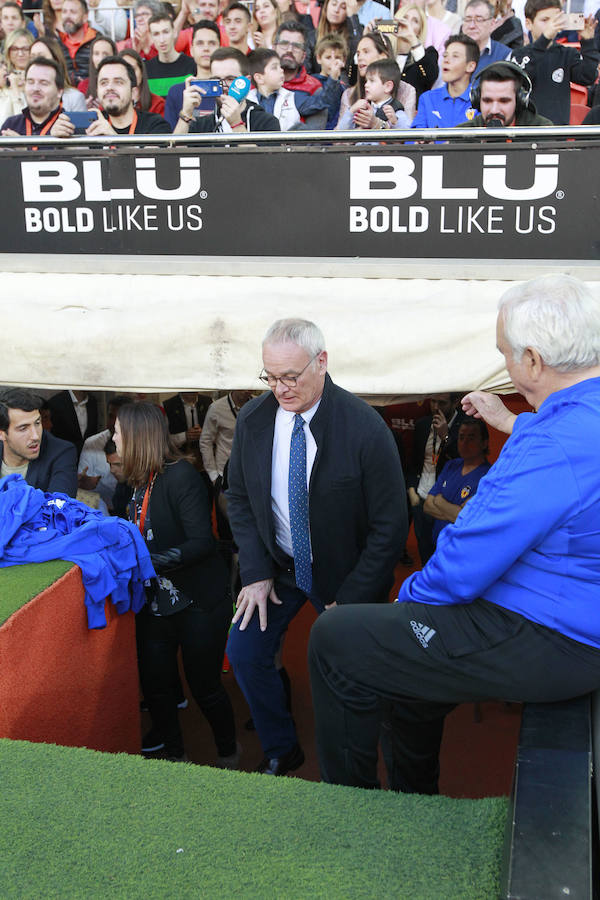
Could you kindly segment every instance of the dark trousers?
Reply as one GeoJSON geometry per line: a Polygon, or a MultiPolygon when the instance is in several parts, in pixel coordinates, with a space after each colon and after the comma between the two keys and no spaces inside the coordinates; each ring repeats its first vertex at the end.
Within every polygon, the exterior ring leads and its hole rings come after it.
{"type": "MultiPolygon", "coordinates": [[[[235,676],[249,705],[254,724],[264,752],[268,758],[280,757],[292,749],[298,740],[292,717],[288,709],[284,685],[275,664],[275,658],[289,624],[307,600],[307,596],[295,586],[275,580],[275,592],[283,605],[279,606],[269,602],[268,609],[267,630],[261,633],[257,611],[244,631],[239,631],[239,621],[231,630],[227,647],[228,657],[234,669],[235,676]]],[[[324,608],[312,599],[313,605],[320,611],[324,608]]]]}
{"type": "Polygon", "coordinates": [[[309,663],[316,722],[316,738],[322,778],[325,782],[372,788],[380,787],[376,776],[378,740],[383,733],[391,788],[408,792],[437,793],[440,743],[445,715],[459,702],[493,699],[537,702],[565,700],[588,692],[600,686],[600,652],[483,600],[464,605],[440,606],[412,603],[343,606],[330,610],[313,625],[309,648],[309,663]]]}
{"type": "Polygon", "coordinates": [[[427,562],[434,552],[433,531],[434,519],[423,511],[424,502],[420,497],[419,502],[416,506],[411,506],[415,532],[422,568],[427,562]]]}
{"type": "Polygon", "coordinates": [[[179,684],[177,653],[181,646],[184,673],[193,697],[207,719],[213,733],[219,756],[229,756],[236,752],[235,724],[231,702],[221,682],[221,669],[231,616],[231,601],[227,600],[207,611],[191,606],[171,616],[161,617],[153,616],[145,606],[136,617],[136,630],[139,670],[144,695],[153,724],[164,740],[167,754],[180,757],[184,752],[177,707],[179,684]]]}

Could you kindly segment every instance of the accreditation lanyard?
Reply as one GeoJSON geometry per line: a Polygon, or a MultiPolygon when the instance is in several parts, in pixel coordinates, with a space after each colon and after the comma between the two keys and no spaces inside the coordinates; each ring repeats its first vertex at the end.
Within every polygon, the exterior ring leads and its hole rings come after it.
{"type": "MultiPolygon", "coordinates": [[[[44,126],[39,133],[39,136],[43,136],[47,134],[50,130],[56,121],[58,117],[62,111],[62,106],[59,107],[54,115],[44,126]]],[[[32,136],[33,132],[32,121],[28,118],[26,118],[25,126],[26,128],[26,136],[32,136]]]]}
{"type": "Polygon", "coordinates": [[[134,499],[134,524],[139,526],[140,533],[144,536],[144,528],[150,497],[154,484],[156,476],[153,472],[151,472],[142,503],[140,517],[139,525],[138,525],[137,514],[137,504],[134,499]]]}
{"type": "MultiPolygon", "coordinates": [[[[133,116],[131,124],[129,128],[128,134],[130,135],[135,134],[135,130],[137,125],[138,119],[137,113],[135,109],[133,109],[133,116]]],[[[111,127],[115,128],[109,115],[108,121],[111,127]]]]}

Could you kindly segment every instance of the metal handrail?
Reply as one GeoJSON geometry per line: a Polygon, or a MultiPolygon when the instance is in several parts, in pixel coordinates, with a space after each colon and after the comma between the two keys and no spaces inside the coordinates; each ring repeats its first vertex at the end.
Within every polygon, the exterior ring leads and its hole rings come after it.
{"type": "Polygon", "coordinates": [[[248,132],[241,134],[221,134],[217,133],[176,135],[170,134],[98,136],[94,137],[85,135],[64,139],[49,136],[15,137],[0,137],[0,148],[60,145],[66,147],[113,147],[130,144],[138,146],[143,145],[175,146],[180,145],[258,145],[315,145],[348,144],[369,145],[448,141],[452,143],[477,140],[497,144],[505,140],[534,142],[569,138],[600,139],[600,126],[568,125],[570,126],[487,128],[424,128],[387,131],[383,134],[376,132],[372,135],[366,131],[299,131],[277,132],[248,132]]]}

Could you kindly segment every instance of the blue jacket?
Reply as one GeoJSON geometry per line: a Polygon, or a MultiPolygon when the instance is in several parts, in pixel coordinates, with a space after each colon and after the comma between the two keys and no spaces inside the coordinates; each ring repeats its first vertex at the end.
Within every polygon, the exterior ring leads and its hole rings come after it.
{"type": "Polygon", "coordinates": [[[155,576],[148,551],[139,531],[134,525],[116,517],[110,518],[62,494],[45,493],[30,486],[17,474],[0,479],[0,567],[60,559],[71,561],[81,567],[89,627],[97,628],[106,626],[105,599],[109,596],[120,614],[131,609],[137,613],[145,603],[144,580],[155,576]]]}
{"type": "Polygon", "coordinates": [[[480,58],[472,78],[475,78],[484,68],[492,63],[502,61],[508,58],[511,52],[509,47],[490,38],[490,48],[485,48],[481,54],[480,58]]]}
{"type": "Polygon", "coordinates": [[[449,94],[447,84],[440,87],[423,93],[419,99],[418,111],[412,123],[411,128],[451,128],[475,115],[476,111],[472,108],[470,100],[470,84],[460,96],[453,98],[449,94]]]}
{"type": "Polygon", "coordinates": [[[450,524],[440,533],[436,551],[423,570],[409,577],[400,588],[399,601],[414,601],[437,605],[467,603],[481,597],[580,642],[600,648],[600,468],[597,460],[600,443],[600,378],[594,378],[553,393],[544,402],[537,413],[520,414],[499,458],[480,484],[476,496],[466,504],[454,524],[450,524]]]}

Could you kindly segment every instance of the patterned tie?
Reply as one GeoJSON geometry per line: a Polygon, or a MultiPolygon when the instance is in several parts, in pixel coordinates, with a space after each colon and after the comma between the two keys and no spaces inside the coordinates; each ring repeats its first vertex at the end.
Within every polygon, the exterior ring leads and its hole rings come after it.
{"type": "Polygon", "coordinates": [[[291,438],[288,489],[288,498],[291,534],[295,567],[296,584],[306,595],[310,594],[312,585],[312,571],[310,549],[308,499],[306,455],[306,442],[304,430],[304,420],[301,415],[296,414],[291,438]]]}

